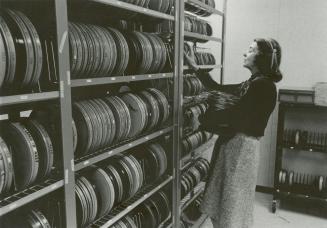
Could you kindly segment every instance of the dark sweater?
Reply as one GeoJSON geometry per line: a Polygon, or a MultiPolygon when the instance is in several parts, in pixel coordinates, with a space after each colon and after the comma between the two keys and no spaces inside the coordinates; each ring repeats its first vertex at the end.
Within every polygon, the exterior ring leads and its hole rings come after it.
{"type": "Polygon", "coordinates": [[[213,125],[221,123],[225,123],[228,124],[231,131],[235,133],[240,132],[250,136],[259,137],[264,135],[264,131],[270,116],[275,106],[277,93],[275,83],[269,78],[259,74],[252,75],[250,79],[240,84],[226,85],[220,85],[213,80],[208,73],[200,73],[199,77],[206,88],[210,90],[217,90],[236,95],[240,97],[239,103],[231,109],[218,112],[206,113],[206,122],[213,125]]]}

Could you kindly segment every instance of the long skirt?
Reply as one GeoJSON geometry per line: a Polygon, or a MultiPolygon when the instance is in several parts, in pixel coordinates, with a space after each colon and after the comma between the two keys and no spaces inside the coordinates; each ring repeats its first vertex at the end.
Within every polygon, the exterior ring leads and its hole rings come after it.
{"type": "Polygon", "coordinates": [[[202,212],[209,215],[215,222],[215,228],[248,228],[252,226],[253,220],[253,214],[255,195],[255,190],[257,178],[257,170],[259,159],[259,154],[257,149],[259,145],[259,138],[249,136],[239,133],[227,140],[219,138],[216,143],[213,153],[210,171],[207,182],[203,201],[200,208],[202,212]]]}

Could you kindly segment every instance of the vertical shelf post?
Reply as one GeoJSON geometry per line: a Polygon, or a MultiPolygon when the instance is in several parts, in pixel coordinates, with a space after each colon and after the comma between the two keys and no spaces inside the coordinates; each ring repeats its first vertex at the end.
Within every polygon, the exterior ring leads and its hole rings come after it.
{"type": "Polygon", "coordinates": [[[76,218],[75,186],[74,163],[72,123],[72,108],[71,99],[70,76],[69,53],[68,30],[67,1],[61,0],[54,0],[55,7],[57,44],[56,44],[58,68],[59,76],[60,96],[61,132],[63,160],[64,183],[65,181],[64,189],[65,201],[64,199],[65,209],[66,227],[77,227],[76,218]]]}
{"type": "Polygon", "coordinates": [[[184,46],[183,44],[184,40],[184,0],[175,1],[175,32],[174,43],[175,41],[174,50],[174,97],[173,120],[173,165],[173,199],[172,203],[173,227],[180,228],[180,218],[181,210],[180,203],[181,199],[180,184],[180,177],[181,179],[180,170],[181,144],[183,128],[182,123],[182,119],[183,115],[182,111],[183,99],[183,60],[184,46]]]}
{"type": "Polygon", "coordinates": [[[227,4],[227,0],[223,0],[223,13],[221,17],[222,17],[222,27],[221,40],[222,38],[221,47],[221,69],[220,84],[223,84],[224,82],[225,64],[225,57],[226,39],[226,22],[227,4]]]}

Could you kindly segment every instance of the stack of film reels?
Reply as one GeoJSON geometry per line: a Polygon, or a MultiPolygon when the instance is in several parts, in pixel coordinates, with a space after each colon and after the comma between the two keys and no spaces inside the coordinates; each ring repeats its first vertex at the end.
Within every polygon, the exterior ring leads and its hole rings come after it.
{"type": "Polygon", "coordinates": [[[168,194],[164,191],[159,191],[152,196],[130,213],[111,227],[117,228],[126,227],[141,228],[145,227],[150,228],[156,228],[160,226],[171,214],[171,203],[169,200],[168,194]]]}
{"type": "MultiPolygon", "coordinates": [[[[186,15],[185,18],[184,24],[185,30],[186,32],[190,32],[208,36],[212,36],[213,34],[212,26],[206,21],[202,20],[190,15],[186,15]]],[[[173,33],[174,31],[174,23],[171,21],[163,21],[162,23],[157,26],[157,32],[164,33],[173,33]]]]}
{"type": "MultiPolygon", "coordinates": [[[[73,121],[74,145],[75,157],[82,157],[96,152],[100,152],[125,141],[136,137],[144,133],[148,133],[162,126],[168,119],[170,115],[170,107],[167,99],[163,93],[156,89],[151,88],[133,93],[129,92],[120,94],[116,96],[106,96],[102,98],[97,98],[75,101],[73,104],[73,121]]],[[[55,109],[49,106],[36,109],[32,112],[32,116],[44,123],[49,123],[53,132],[57,132],[61,130],[56,128],[58,121],[56,118],[48,118],[57,113],[55,109]]]]}
{"type": "Polygon", "coordinates": [[[0,183],[0,190],[1,196],[5,196],[14,192],[23,190],[38,182],[43,181],[49,177],[53,168],[54,160],[54,150],[53,141],[48,133],[48,129],[37,120],[32,118],[21,118],[18,122],[8,121],[1,121],[1,128],[2,130],[0,140],[0,163],[1,176],[0,183]]]}
{"type": "Polygon", "coordinates": [[[239,97],[232,94],[227,93],[219,91],[211,91],[209,96],[208,97],[208,101],[207,101],[209,105],[209,109],[213,111],[220,111],[230,109],[234,107],[239,101],[239,97]]]}
{"type": "MultiPolygon", "coordinates": [[[[184,53],[187,55],[189,55],[190,49],[193,48],[194,51],[194,58],[196,65],[205,66],[215,65],[216,64],[216,60],[213,54],[208,52],[200,51],[197,50],[201,48],[197,48],[195,45],[192,48],[191,46],[189,43],[185,42],[184,45],[184,53]]],[[[207,68],[203,69],[200,69],[204,72],[208,72],[212,70],[214,68],[207,68]]]]}
{"type": "Polygon", "coordinates": [[[153,183],[166,173],[168,161],[165,149],[158,143],[152,143],[145,146],[142,146],[132,149],[124,154],[120,154],[89,168],[89,169],[82,172],[77,176],[75,190],[77,202],[77,212],[79,227],[86,227],[96,220],[114,213],[116,207],[128,206],[127,200],[136,195],[144,187],[153,183]]]}
{"type": "Polygon", "coordinates": [[[198,95],[204,91],[204,88],[202,83],[195,74],[185,74],[183,80],[183,92],[184,96],[194,96],[198,95]]]}
{"type": "Polygon", "coordinates": [[[52,227],[51,224],[50,219],[49,221],[47,217],[41,210],[37,209],[31,209],[27,210],[27,209],[22,212],[17,213],[16,211],[8,216],[6,216],[0,220],[1,227],[16,228],[29,227],[48,228],[52,227]]]}
{"type": "Polygon", "coordinates": [[[203,131],[199,131],[185,137],[182,142],[182,156],[185,156],[190,153],[194,150],[208,141],[213,137],[213,134],[208,132],[203,131]]]}
{"type": "Polygon", "coordinates": [[[181,198],[183,198],[197,186],[200,182],[205,181],[209,171],[209,161],[204,158],[198,158],[187,170],[183,171],[181,178],[181,198]]]}
{"type": "MultiPolygon", "coordinates": [[[[208,108],[203,118],[213,118],[218,115],[227,116],[230,110],[231,110],[236,106],[239,101],[239,97],[232,94],[227,93],[218,91],[210,91],[207,98],[208,108]]],[[[202,129],[207,130],[207,131],[219,134],[220,133],[224,133],[229,134],[230,132],[229,123],[224,121],[222,117],[222,120],[216,124],[212,124],[212,122],[208,121],[202,121],[202,129]]]]}
{"type": "Polygon", "coordinates": [[[185,17],[184,26],[185,31],[199,34],[208,36],[212,36],[213,32],[212,27],[208,22],[200,19],[196,17],[190,15],[186,15],[185,17]]]}
{"type": "Polygon", "coordinates": [[[319,175],[315,175],[303,173],[293,172],[294,171],[281,170],[279,173],[278,178],[278,182],[281,189],[281,190],[288,191],[294,193],[313,196],[320,197],[326,197],[327,195],[327,177],[325,176],[319,175]]]}
{"type": "MultiPolygon", "coordinates": [[[[186,10],[195,14],[202,17],[207,17],[211,15],[213,14],[211,12],[204,9],[199,8],[201,7],[196,6],[190,2],[185,2],[185,10],[186,10]]],[[[201,2],[206,5],[210,7],[215,8],[215,1],[213,0],[198,0],[201,2]]]]}
{"type": "Polygon", "coordinates": [[[23,12],[9,9],[1,9],[0,12],[0,84],[1,94],[7,95],[20,93],[33,89],[37,86],[42,73],[43,61],[43,51],[39,35],[35,27],[32,22],[23,12]]]}
{"type": "Polygon", "coordinates": [[[114,28],[95,25],[91,24],[69,23],[70,59],[73,78],[87,78],[104,77],[154,73],[162,72],[167,63],[167,51],[165,43],[162,38],[155,34],[135,31],[128,31],[122,32],[114,28]]]}
{"type": "Polygon", "coordinates": [[[314,132],[305,130],[293,129],[284,129],[283,136],[283,145],[286,147],[312,151],[316,151],[327,152],[327,133],[319,132],[314,132]]]}

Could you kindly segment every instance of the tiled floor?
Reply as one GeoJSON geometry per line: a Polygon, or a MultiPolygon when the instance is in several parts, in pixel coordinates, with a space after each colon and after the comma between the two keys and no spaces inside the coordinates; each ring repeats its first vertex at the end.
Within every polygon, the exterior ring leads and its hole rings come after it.
{"type": "MultiPolygon", "coordinates": [[[[276,214],[271,213],[270,208],[271,208],[272,196],[265,194],[257,193],[256,196],[254,220],[254,224],[253,228],[327,228],[327,218],[316,216],[310,215],[306,213],[295,212],[294,210],[290,210],[282,209],[278,208],[276,214]]],[[[200,228],[213,228],[211,223],[208,218],[200,228]]],[[[327,214],[327,209],[325,208],[323,213],[327,214]]],[[[312,211],[312,208],[309,210],[312,211]]],[[[318,210],[321,212],[321,209],[318,210]]]]}

